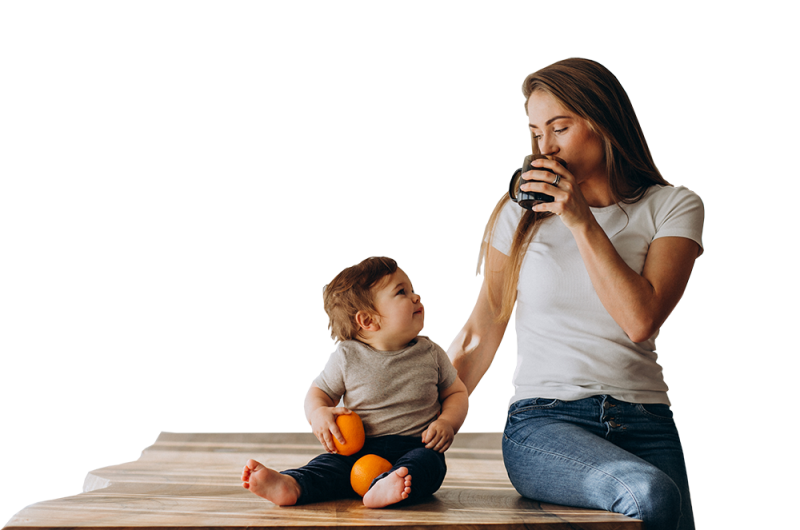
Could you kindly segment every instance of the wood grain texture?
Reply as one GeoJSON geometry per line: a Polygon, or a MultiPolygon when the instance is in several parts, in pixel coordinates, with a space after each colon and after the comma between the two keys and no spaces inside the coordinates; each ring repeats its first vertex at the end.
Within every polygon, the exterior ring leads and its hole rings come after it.
{"type": "Polygon", "coordinates": [[[520,497],[508,481],[502,461],[499,433],[460,433],[447,453],[448,473],[442,488],[430,499],[413,505],[376,510],[365,508],[359,500],[344,500],[301,506],[279,507],[250,493],[241,486],[241,469],[248,458],[254,458],[275,469],[298,468],[320,452],[320,445],[311,433],[245,434],[188,434],[162,433],[155,444],[144,450],[139,460],[90,472],[86,478],[82,494],[32,505],[22,510],[7,523],[6,530],[71,528],[82,529],[174,528],[279,529],[315,528],[368,530],[389,527],[402,527],[406,529],[542,529],[631,530],[641,528],[641,522],[616,514],[540,503],[520,497]]]}

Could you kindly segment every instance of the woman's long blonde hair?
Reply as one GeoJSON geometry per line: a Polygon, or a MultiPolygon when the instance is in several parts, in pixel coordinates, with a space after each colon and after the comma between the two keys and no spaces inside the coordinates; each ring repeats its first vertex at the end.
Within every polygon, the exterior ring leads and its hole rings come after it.
{"type": "MultiPolygon", "coordinates": [[[[610,192],[615,202],[629,204],[639,201],[650,186],[657,185],[670,185],[661,175],[653,160],[642,130],[627,94],[615,76],[601,64],[588,59],[572,58],[557,62],[527,76],[522,86],[526,112],[529,98],[534,91],[542,91],[552,96],[567,109],[587,121],[590,128],[599,135],[603,143],[610,192]]],[[[497,320],[507,320],[511,315],[516,299],[518,280],[523,260],[529,244],[543,220],[554,214],[525,210],[515,231],[502,289],[501,306],[495,309],[497,320]]],[[[481,262],[487,263],[495,226],[501,211],[510,198],[505,193],[493,210],[485,229],[478,267],[480,273],[481,262]]],[[[494,298],[489,281],[489,299],[492,303],[494,298]]]]}

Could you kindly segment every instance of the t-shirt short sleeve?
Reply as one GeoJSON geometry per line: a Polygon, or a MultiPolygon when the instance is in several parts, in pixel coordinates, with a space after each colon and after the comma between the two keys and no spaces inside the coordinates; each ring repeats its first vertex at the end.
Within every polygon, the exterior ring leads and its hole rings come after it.
{"type": "Polygon", "coordinates": [[[703,253],[702,235],[704,220],[704,205],[699,195],[684,187],[679,186],[672,188],[664,188],[670,192],[668,197],[660,206],[655,213],[656,233],[653,238],[654,240],[663,237],[684,237],[694,241],[701,247],[698,256],[703,253]]]}
{"type": "Polygon", "coordinates": [[[522,215],[525,210],[514,202],[508,201],[503,207],[499,215],[491,235],[491,243],[494,248],[506,255],[510,254],[514,235],[522,215]]]}
{"type": "Polygon", "coordinates": [[[314,381],[314,384],[324,392],[337,404],[345,392],[344,371],[344,354],[341,348],[337,348],[330,356],[324,369],[314,381]]]}
{"type": "Polygon", "coordinates": [[[437,344],[432,342],[434,352],[439,374],[438,379],[438,386],[440,391],[449,388],[455,381],[457,377],[457,370],[455,369],[445,351],[437,344]]]}

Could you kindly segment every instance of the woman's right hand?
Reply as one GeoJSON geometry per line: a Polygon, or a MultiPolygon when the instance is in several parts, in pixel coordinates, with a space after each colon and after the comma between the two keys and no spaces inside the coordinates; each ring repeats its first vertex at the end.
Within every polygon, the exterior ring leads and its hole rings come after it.
{"type": "Polygon", "coordinates": [[[322,445],[326,452],[331,453],[337,453],[333,440],[334,436],[342,445],[346,442],[336,423],[336,417],[343,414],[351,414],[350,410],[344,407],[331,407],[323,406],[315,409],[310,413],[309,418],[312,427],[312,431],[322,445]]]}

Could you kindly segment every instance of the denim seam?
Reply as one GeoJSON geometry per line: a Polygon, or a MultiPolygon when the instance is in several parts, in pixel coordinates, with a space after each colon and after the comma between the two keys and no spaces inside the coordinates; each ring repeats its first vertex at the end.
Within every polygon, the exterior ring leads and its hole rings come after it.
{"type": "Polygon", "coordinates": [[[637,508],[637,519],[641,519],[642,512],[636,497],[626,483],[614,476],[594,466],[568,456],[557,453],[546,451],[519,443],[507,436],[505,436],[506,440],[518,446],[529,450],[538,452],[560,458],[574,462],[591,469],[599,472],[611,478],[618,483],[622,485],[629,494],[637,508]]]}

